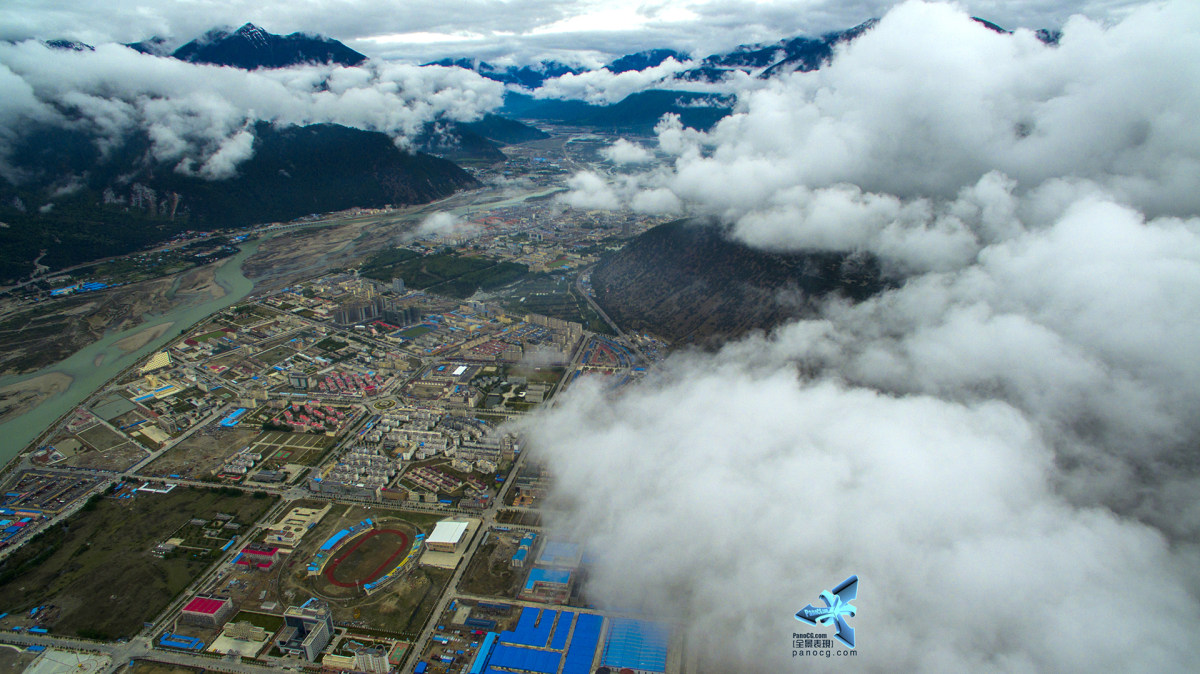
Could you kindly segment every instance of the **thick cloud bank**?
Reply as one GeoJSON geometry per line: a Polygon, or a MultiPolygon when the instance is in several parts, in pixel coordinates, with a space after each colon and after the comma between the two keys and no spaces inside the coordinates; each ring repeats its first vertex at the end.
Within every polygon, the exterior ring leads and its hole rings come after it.
{"type": "Polygon", "coordinates": [[[873,30],[841,48],[831,64],[815,72],[791,74],[741,91],[736,112],[706,134],[683,128],[671,118],[659,125],[660,146],[676,158],[671,170],[643,176],[644,186],[669,189],[693,210],[715,214],[736,225],[736,235],[753,245],[868,250],[886,255],[898,238],[923,235],[964,251],[987,244],[987,232],[972,231],[956,210],[928,213],[974,189],[989,173],[1009,182],[1021,194],[1040,188],[1062,192],[1080,184],[1094,184],[1148,213],[1184,215],[1200,211],[1200,128],[1192,122],[1200,113],[1200,5],[1183,1],[1143,7],[1108,27],[1078,17],[1067,23],[1058,46],[1045,45],[1029,30],[1007,35],[990,31],[953,6],[909,2],[888,13],[873,30]]]}
{"type": "Polygon", "coordinates": [[[576,178],[573,193],[590,201],[626,203],[647,187],[676,196],[686,209],[720,216],[735,236],[767,249],[871,250],[897,271],[898,286],[856,306],[832,301],[818,315],[707,354],[677,353],[647,380],[617,392],[579,385],[526,428],[556,477],[554,527],[588,545],[594,558],[589,588],[591,599],[626,609],[643,609],[680,621],[700,671],[780,672],[851,667],[871,671],[1185,671],[1200,667],[1200,646],[1183,636],[1200,630],[1200,461],[1200,172],[1200,138],[1185,120],[1197,118],[1200,82],[1194,71],[1200,14],[1193,2],[1150,6],[1109,27],[1073,21],[1058,48],[981,29],[953,7],[911,2],[896,9],[823,72],[792,76],[745,98],[739,113],[706,135],[663,124],[659,146],[677,158],[670,170],[606,186],[595,174],[576,178]],[[859,654],[853,659],[791,658],[791,632],[811,631],[792,615],[852,572],[862,579],[855,619],[859,654]]]}
{"type": "Polygon", "coordinates": [[[695,64],[689,61],[682,63],[673,58],[668,58],[662,64],[644,69],[615,73],[603,68],[576,74],[571,73],[547,80],[544,85],[533,92],[536,98],[578,99],[597,104],[610,104],[617,103],[631,94],[667,84],[674,75],[695,64]]]}
{"type": "Polygon", "coordinates": [[[100,45],[95,52],[50,49],[33,40],[17,44],[0,44],[0,159],[7,153],[14,134],[30,121],[75,126],[97,133],[102,142],[115,143],[137,128],[147,131],[152,143],[151,152],[156,160],[175,163],[179,172],[217,179],[232,176],[238,164],[251,156],[253,138],[247,127],[260,120],[286,124],[332,123],[388,133],[401,142],[419,132],[424,123],[440,118],[470,121],[502,103],[503,87],[466,70],[369,62],[358,67],[318,66],[248,72],[233,68],[193,64],[141,54],[119,45],[100,45]]]}

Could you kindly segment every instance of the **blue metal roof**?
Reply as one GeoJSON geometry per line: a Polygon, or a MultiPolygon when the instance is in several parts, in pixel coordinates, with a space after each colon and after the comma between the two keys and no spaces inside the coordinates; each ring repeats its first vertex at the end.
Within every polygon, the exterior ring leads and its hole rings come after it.
{"type": "Polygon", "coordinates": [[[562,650],[566,645],[567,638],[574,617],[574,613],[569,611],[563,611],[560,614],[553,634],[550,647],[556,650],[562,650]]]}
{"type": "Polygon", "coordinates": [[[543,648],[548,641],[557,611],[551,610],[541,610],[530,607],[524,607],[515,630],[502,632],[498,641],[503,644],[516,644],[543,648]]]}
{"type": "Polygon", "coordinates": [[[527,581],[524,587],[527,590],[532,589],[536,582],[563,584],[568,584],[573,573],[569,570],[533,569],[528,576],[527,581]]]}
{"type": "Polygon", "coordinates": [[[580,556],[580,545],[576,543],[565,542],[561,541],[549,541],[546,545],[538,559],[539,563],[554,564],[575,564],[580,556]]]}
{"type": "Polygon", "coordinates": [[[591,674],[591,664],[594,658],[604,617],[594,614],[580,614],[576,621],[570,647],[567,652],[563,668],[562,674],[591,674]]]}
{"type": "Polygon", "coordinates": [[[562,657],[560,653],[500,644],[496,646],[489,662],[489,671],[492,666],[544,674],[556,674],[562,657]]]}
{"type": "Polygon", "coordinates": [[[656,622],[641,620],[614,618],[611,622],[602,660],[602,664],[615,668],[627,668],[655,672],[665,672],[666,662],[671,631],[668,625],[656,622]]]}

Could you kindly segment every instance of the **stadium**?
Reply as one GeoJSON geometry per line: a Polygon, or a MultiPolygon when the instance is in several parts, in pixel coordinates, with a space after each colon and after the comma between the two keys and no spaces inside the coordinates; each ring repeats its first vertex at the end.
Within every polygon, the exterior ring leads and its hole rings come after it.
{"type": "Polygon", "coordinates": [[[308,574],[313,577],[318,591],[328,596],[339,597],[373,593],[414,567],[421,551],[424,535],[416,532],[412,525],[399,520],[376,521],[368,518],[351,526],[336,531],[323,542],[307,566],[308,574]]]}

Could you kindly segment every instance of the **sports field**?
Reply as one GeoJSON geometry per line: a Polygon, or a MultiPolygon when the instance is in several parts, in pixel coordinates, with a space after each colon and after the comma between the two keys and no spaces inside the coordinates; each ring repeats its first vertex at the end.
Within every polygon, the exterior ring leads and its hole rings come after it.
{"type": "Polygon", "coordinates": [[[410,536],[404,532],[397,529],[373,529],[344,545],[336,557],[324,568],[324,576],[331,584],[344,588],[360,587],[382,576],[393,568],[410,549],[410,536]]]}

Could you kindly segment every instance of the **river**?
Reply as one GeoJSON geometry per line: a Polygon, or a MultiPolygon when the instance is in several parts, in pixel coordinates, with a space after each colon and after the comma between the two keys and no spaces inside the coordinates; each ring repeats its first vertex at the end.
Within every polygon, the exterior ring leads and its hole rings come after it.
{"type": "Polygon", "coordinates": [[[242,263],[258,249],[259,240],[244,244],[239,253],[226,259],[215,272],[214,279],[226,293],[220,297],[197,303],[181,303],[165,314],[148,316],[143,324],[122,332],[108,334],[65,359],[33,373],[0,378],[0,387],[52,373],[66,374],[73,380],[63,392],[45,399],[35,407],[0,426],[0,463],[7,463],[61,416],[79,404],[124,369],[179,337],[180,333],[212,314],[241,300],[250,293],[255,284],[242,273],[242,263]],[[164,334],[134,351],[125,352],[115,344],[121,340],[153,327],[167,323],[173,324],[164,334]]]}
{"type": "MultiPolygon", "coordinates": [[[[215,272],[215,281],[226,291],[223,296],[200,303],[182,303],[163,315],[147,316],[144,323],[123,332],[109,334],[61,361],[35,372],[18,376],[0,377],[0,388],[51,373],[66,374],[72,382],[63,392],[44,399],[41,403],[17,417],[0,425],[0,465],[6,464],[62,415],[81,403],[124,369],[179,337],[181,333],[212,314],[245,298],[253,289],[254,283],[243,275],[242,265],[259,247],[262,238],[244,245],[238,254],[230,257],[215,272]],[[126,353],[116,345],[118,341],[167,322],[173,324],[164,334],[138,349],[126,353]]],[[[444,210],[459,215],[511,206],[532,198],[548,196],[562,190],[558,185],[520,191],[502,190],[478,190],[415,208],[409,219],[428,212],[444,210]]],[[[314,222],[302,228],[325,226],[330,222],[314,222]]]]}

